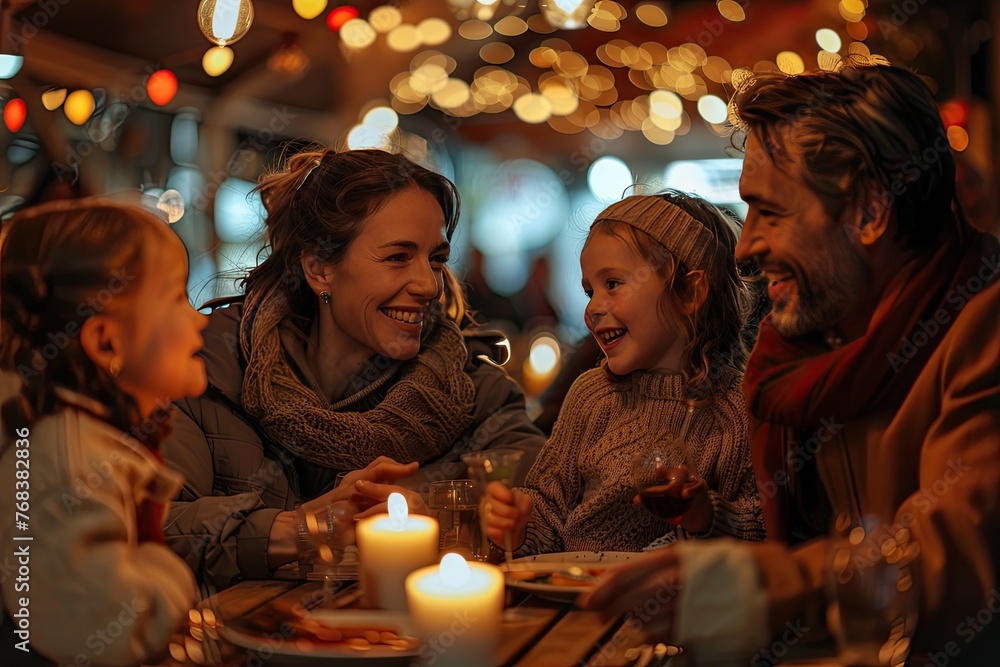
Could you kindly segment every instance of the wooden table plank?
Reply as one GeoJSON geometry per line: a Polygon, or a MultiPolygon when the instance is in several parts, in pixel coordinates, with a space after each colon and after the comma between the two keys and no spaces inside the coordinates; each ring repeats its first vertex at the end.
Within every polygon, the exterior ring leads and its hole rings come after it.
{"type": "Polygon", "coordinates": [[[265,580],[242,582],[205,599],[196,606],[197,610],[210,609],[220,621],[238,617],[291,590],[298,586],[300,582],[265,580]]]}
{"type": "Polygon", "coordinates": [[[515,661],[530,648],[531,644],[557,622],[565,610],[556,605],[548,606],[520,606],[507,609],[504,613],[502,622],[500,646],[497,653],[496,664],[502,667],[519,663],[515,661]]]}
{"type": "Polygon", "coordinates": [[[551,667],[555,665],[575,665],[585,660],[595,651],[595,647],[613,632],[620,623],[620,618],[605,619],[597,612],[573,610],[561,618],[555,626],[538,641],[524,657],[516,663],[518,667],[551,667]]]}

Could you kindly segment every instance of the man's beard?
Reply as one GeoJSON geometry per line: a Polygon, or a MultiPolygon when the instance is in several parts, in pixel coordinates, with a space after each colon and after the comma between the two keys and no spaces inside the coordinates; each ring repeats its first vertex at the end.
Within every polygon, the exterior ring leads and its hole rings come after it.
{"type": "Polygon", "coordinates": [[[807,273],[800,264],[793,272],[796,291],[794,301],[781,310],[773,309],[771,319],[776,331],[786,339],[827,331],[846,319],[862,305],[872,284],[871,270],[853,248],[846,241],[837,248],[831,248],[832,252],[812,263],[807,273]]]}

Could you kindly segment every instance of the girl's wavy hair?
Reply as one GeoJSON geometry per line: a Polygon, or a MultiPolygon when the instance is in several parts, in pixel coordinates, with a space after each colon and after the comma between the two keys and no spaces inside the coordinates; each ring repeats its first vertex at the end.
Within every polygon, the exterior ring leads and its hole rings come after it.
{"type": "Polygon", "coordinates": [[[604,220],[592,225],[587,242],[597,233],[604,233],[619,238],[647,263],[664,282],[664,298],[658,304],[660,316],[679,325],[688,334],[689,342],[684,350],[685,367],[682,371],[689,394],[698,400],[709,397],[724,369],[744,370],[748,354],[745,329],[755,301],[749,285],[756,279],[741,275],[735,257],[739,222],[712,204],[696,196],[674,190],[666,190],[656,195],[686,212],[712,232],[714,240],[703,266],[708,282],[707,296],[701,307],[689,314],[684,314],[684,304],[690,303],[693,297],[693,283],[687,275],[694,267],[687,266],[654,237],[626,223],[604,220]]]}
{"type": "Polygon", "coordinates": [[[882,208],[893,212],[897,225],[896,240],[906,247],[921,251],[932,248],[944,234],[962,239],[971,229],[956,198],[956,167],[941,116],[930,90],[917,74],[890,65],[879,57],[848,56],[837,71],[788,76],[781,73],[752,73],[744,69],[733,74],[736,92],[729,106],[730,123],[734,128],[733,146],[742,151],[750,134],[756,135],[769,158],[779,166],[792,165],[800,169],[803,180],[824,202],[826,210],[836,219],[846,210],[858,208],[864,220],[874,219],[882,208]],[[783,146],[794,144],[799,152],[794,158],[783,146]]]}
{"type": "MultiPolygon", "coordinates": [[[[246,294],[245,310],[252,314],[263,300],[277,289],[284,293],[293,319],[301,327],[306,327],[317,315],[317,298],[306,281],[301,264],[302,255],[314,255],[323,261],[335,264],[342,260],[351,244],[359,235],[364,220],[379,210],[392,195],[410,187],[417,187],[433,195],[443,210],[447,240],[451,240],[460,215],[460,200],[456,186],[448,179],[400,155],[379,150],[365,149],[337,153],[331,150],[307,150],[291,156],[283,167],[261,177],[257,188],[266,211],[267,257],[244,277],[241,284],[246,294]]],[[[461,326],[464,319],[471,318],[461,284],[450,270],[445,266],[443,291],[440,300],[448,316],[461,326]]]]}
{"type": "Polygon", "coordinates": [[[101,403],[109,413],[100,417],[124,432],[130,432],[152,449],[169,434],[169,419],[158,419],[151,434],[139,428],[143,422],[136,403],[107,372],[92,361],[81,346],[79,334],[86,321],[111,307],[127,306],[144,277],[145,261],[171,234],[166,224],[152,213],[134,205],[95,198],[53,202],[19,212],[7,223],[0,255],[0,369],[21,378],[20,392],[0,406],[4,432],[11,439],[18,428],[32,428],[39,420],[62,409],[56,386],[77,392],[101,403]]]}

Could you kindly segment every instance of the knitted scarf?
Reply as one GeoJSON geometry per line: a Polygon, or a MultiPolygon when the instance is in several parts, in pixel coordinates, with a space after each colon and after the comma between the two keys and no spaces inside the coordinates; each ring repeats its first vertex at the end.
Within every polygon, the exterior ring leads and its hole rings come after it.
{"type": "Polygon", "coordinates": [[[378,406],[365,412],[342,412],[331,409],[325,399],[303,384],[287,361],[279,336],[279,324],[290,312],[284,295],[276,289],[243,315],[241,326],[241,341],[248,364],[242,387],[242,405],[273,441],[301,458],[326,467],[342,470],[361,469],[382,454],[401,462],[426,461],[446,450],[472,422],[475,393],[473,381],[464,370],[468,354],[461,332],[451,319],[434,310],[426,321],[426,334],[417,357],[402,364],[399,378],[378,406]]]}
{"type": "MultiPolygon", "coordinates": [[[[902,403],[922,369],[964,306],[970,289],[974,292],[996,280],[997,242],[992,236],[973,232],[964,244],[948,240],[931,256],[910,261],[885,290],[863,337],[832,351],[819,334],[788,340],[776,333],[769,314],[763,321],[744,378],[744,391],[751,416],[751,452],[758,483],[763,489],[786,464],[785,429],[819,427],[821,419],[832,417],[842,424],[876,412],[895,411],[902,403]]],[[[763,505],[768,538],[784,539],[789,499],[781,493],[763,505]]]]}

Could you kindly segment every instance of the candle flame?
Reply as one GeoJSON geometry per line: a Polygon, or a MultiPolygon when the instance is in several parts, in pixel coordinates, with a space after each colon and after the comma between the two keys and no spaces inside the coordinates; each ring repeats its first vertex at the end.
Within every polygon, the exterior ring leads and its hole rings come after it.
{"type": "Polygon", "coordinates": [[[401,493],[394,492],[390,494],[387,502],[390,521],[390,525],[393,530],[400,531],[404,529],[408,520],[408,506],[405,498],[401,493]]]}
{"type": "Polygon", "coordinates": [[[471,578],[471,571],[467,562],[461,555],[454,553],[447,553],[442,558],[439,567],[439,575],[442,581],[450,588],[460,588],[468,584],[471,578]]]}

